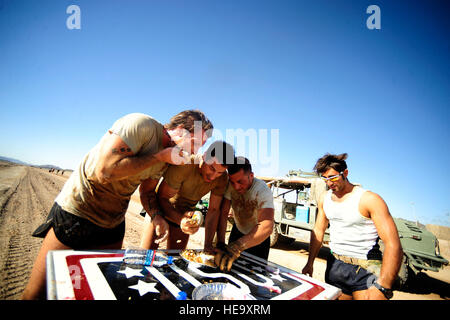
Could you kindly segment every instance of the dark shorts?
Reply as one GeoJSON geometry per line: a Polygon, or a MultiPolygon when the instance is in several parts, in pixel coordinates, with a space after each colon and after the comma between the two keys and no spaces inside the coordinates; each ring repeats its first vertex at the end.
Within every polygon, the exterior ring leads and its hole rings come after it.
{"type": "Polygon", "coordinates": [[[349,264],[337,259],[332,255],[331,253],[327,259],[327,266],[325,274],[325,282],[341,289],[344,294],[351,295],[354,291],[365,290],[372,286],[372,285],[377,279],[376,275],[357,265],[349,264]]]}
{"type": "MultiPolygon", "coordinates": [[[[268,238],[258,245],[247,249],[243,252],[246,252],[266,260],[268,259],[270,247],[270,237],[268,237],[268,238]]],[[[228,243],[235,241],[245,235],[239,231],[235,224],[234,224],[232,229],[230,235],[228,243]]]]}
{"type": "Polygon", "coordinates": [[[65,211],[55,202],[45,222],[34,231],[33,236],[44,238],[49,230],[52,227],[58,240],[65,245],[74,249],[88,249],[94,247],[99,247],[116,243],[123,240],[125,233],[125,221],[118,225],[117,227],[110,229],[100,227],[86,219],[77,216],[65,211]]]}

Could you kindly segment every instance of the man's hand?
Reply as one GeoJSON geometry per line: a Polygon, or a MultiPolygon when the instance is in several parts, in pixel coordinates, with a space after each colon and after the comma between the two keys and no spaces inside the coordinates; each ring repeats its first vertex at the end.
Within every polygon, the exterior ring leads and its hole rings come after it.
{"type": "Polygon", "coordinates": [[[218,242],[215,248],[212,244],[210,245],[206,245],[205,243],[204,250],[205,252],[210,254],[215,255],[220,252],[222,252],[226,250],[226,244],[222,242],[218,242]]]}
{"type": "Polygon", "coordinates": [[[190,211],[189,213],[188,211],[182,219],[180,225],[181,230],[185,233],[190,235],[194,234],[199,230],[200,226],[196,221],[192,219],[192,215],[194,214],[194,211],[190,211]]]}
{"type": "Polygon", "coordinates": [[[366,292],[366,296],[365,300],[387,300],[383,293],[374,286],[371,286],[366,292]]]}
{"type": "Polygon", "coordinates": [[[169,226],[167,222],[162,216],[158,215],[156,215],[152,222],[155,228],[155,235],[156,237],[154,242],[158,244],[166,240],[167,240],[169,232],[169,226]]]}
{"type": "Polygon", "coordinates": [[[312,263],[310,266],[310,264],[306,264],[302,270],[302,274],[309,275],[311,278],[313,274],[313,267],[312,263]]]}
{"type": "Polygon", "coordinates": [[[176,146],[174,147],[166,148],[162,150],[155,154],[154,155],[155,158],[160,161],[163,162],[170,164],[176,165],[180,165],[189,163],[190,159],[189,153],[183,150],[176,146]]]}
{"type": "Polygon", "coordinates": [[[217,249],[215,248],[211,245],[205,245],[204,248],[204,252],[210,254],[215,255],[217,253],[217,249]]]}
{"type": "Polygon", "coordinates": [[[225,247],[225,250],[216,250],[218,251],[215,256],[215,263],[220,269],[222,271],[227,270],[225,271],[230,271],[233,263],[240,256],[241,252],[245,250],[244,244],[243,244],[238,240],[234,242],[233,242],[225,247]]]}

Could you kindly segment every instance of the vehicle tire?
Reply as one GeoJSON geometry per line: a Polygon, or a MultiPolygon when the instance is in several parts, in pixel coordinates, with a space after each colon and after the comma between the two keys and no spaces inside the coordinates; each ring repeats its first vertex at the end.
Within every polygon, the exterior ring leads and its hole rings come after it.
{"type": "MultiPolygon", "coordinates": [[[[408,280],[412,271],[408,265],[409,261],[406,255],[403,255],[402,262],[396,278],[394,282],[393,286],[395,289],[399,289],[406,288],[408,280]]],[[[383,241],[379,241],[380,249],[384,254],[384,245],[383,241]]]]}
{"type": "Polygon", "coordinates": [[[294,243],[297,240],[294,238],[289,237],[282,235],[281,234],[278,240],[280,242],[286,245],[290,245],[294,243]]]}
{"type": "Polygon", "coordinates": [[[280,235],[278,231],[278,224],[274,223],[273,229],[271,234],[270,237],[270,247],[273,247],[278,241],[280,235]]]}
{"type": "Polygon", "coordinates": [[[410,274],[408,264],[408,258],[404,254],[402,261],[397,277],[394,283],[394,287],[398,289],[401,289],[406,287],[408,279],[410,274]]]}

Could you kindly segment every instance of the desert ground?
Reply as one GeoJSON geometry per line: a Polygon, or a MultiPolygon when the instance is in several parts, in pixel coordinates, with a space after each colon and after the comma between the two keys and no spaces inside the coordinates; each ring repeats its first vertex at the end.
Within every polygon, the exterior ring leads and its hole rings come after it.
{"type": "MultiPolygon", "coordinates": [[[[32,232],[41,224],[47,215],[55,199],[71,172],[66,171],[63,175],[49,172],[48,169],[42,169],[0,161],[0,299],[12,300],[20,299],[22,292],[25,287],[42,240],[31,236],[32,232]]],[[[437,272],[421,272],[409,282],[408,289],[394,291],[394,300],[448,300],[450,296],[450,265],[437,272]]],[[[300,272],[307,261],[308,251],[308,244],[296,241],[292,244],[278,244],[270,250],[269,260],[294,270],[300,272]]],[[[139,214],[142,208],[137,195],[133,195],[126,216],[126,232],[123,247],[138,246],[144,221],[139,214]]],[[[325,260],[329,250],[324,246],[315,262],[313,277],[324,282],[325,265],[325,260]]],[[[441,236],[440,228],[433,230],[440,239],[441,247],[441,253],[450,261],[448,230],[441,236]]],[[[202,248],[204,231],[201,227],[199,232],[191,237],[188,248],[202,248]]]]}

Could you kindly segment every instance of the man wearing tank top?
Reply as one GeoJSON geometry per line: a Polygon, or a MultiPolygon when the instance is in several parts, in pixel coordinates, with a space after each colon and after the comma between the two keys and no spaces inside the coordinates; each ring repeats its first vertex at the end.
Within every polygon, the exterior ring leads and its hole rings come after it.
{"type": "Polygon", "coordinates": [[[316,162],[314,169],[326,183],[329,190],[321,196],[318,205],[318,213],[315,226],[311,234],[309,258],[302,272],[311,276],[313,272],[313,263],[321,246],[326,229],[329,225],[331,254],[327,260],[327,267],[325,277],[326,282],[337,287],[342,290],[341,300],[361,299],[372,300],[392,299],[392,286],[399,270],[403,254],[396,226],[385,202],[378,194],[366,190],[349,182],[346,160],[347,153],[338,155],[326,154],[316,162]],[[378,242],[382,239],[385,249],[382,255],[378,242]]]}

